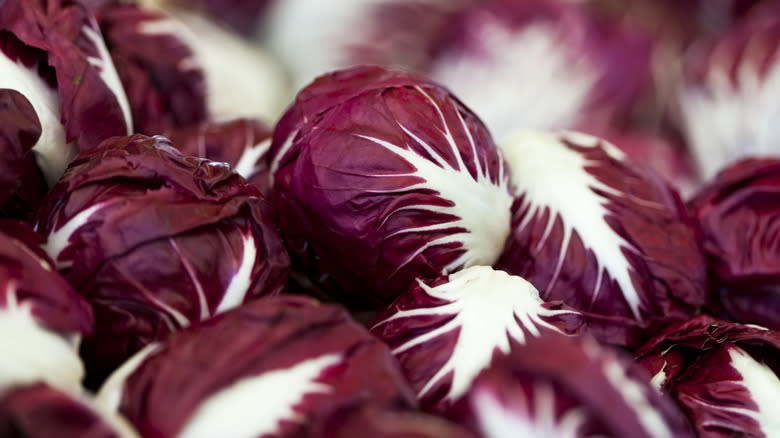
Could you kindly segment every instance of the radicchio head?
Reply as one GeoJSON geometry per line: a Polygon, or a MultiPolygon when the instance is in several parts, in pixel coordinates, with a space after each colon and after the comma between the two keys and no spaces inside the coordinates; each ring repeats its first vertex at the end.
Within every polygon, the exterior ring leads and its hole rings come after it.
{"type": "Polygon", "coordinates": [[[649,382],[649,375],[620,350],[600,345],[589,336],[577,337],[551,336],[531,339],[524,347],[496,360],[490,367],[478,375],[461,402],[453,410],[453,415],[484,438],[535,437],[557,437],[561,438],[610,437],[678,438],[694,436],[684,416],[669,397],[656,390],[649,382]]]}
{"type": "Polygon", "coordinates": [[[767,1],[735,24],[726,32],[699,41],[691,47],[685,57],[684,74],[678,97],[679,119],[702,177],[709,180],[725,166],[741,158],[778,155],[780,135],[777,125],[780,121],[780,8],[777,2],[767,1]]]}
{"type": "Polygon", "coordinates": [[[669,327],[635,351],[635,358],[654,375],[653,384],[665,391],[671,393],[686,412],[700,438],[722,438],[735,436],[774,437],[780,430],[780,333],[760,326],[731,323],[704,315],[669,327]]]}
{"type": "Polygon", "coordinates": [[[269,157],[274,186],[271,194],[289,250],[311,265],[306,267],[315,282],[332,281],[352,300],[382,305],[390,302],[417,277],[433,278],[466,266],[494,263],[508,235],[511,198],[503,160],[483,123],[446,89],[418,75],[371,66],[361,66],[324,75],[302,90],[275,129],[269,157]]]}
{"type": "Polygon", "coordinates": [[[38,216],[37,227],[46,238],[45,248],[65,276],[94,306],[98,329],[94,336],[86,340],[83,350],[88,368],[99,374],[109,372],[125,358],[148,343],[166,337],[169,333],[263,295],[278,293],[286,283],[289,259],[276,232],[268,207],[259,192],[225,164],[181,155],[164,137],[135,136],[110,138],[97,148],[80,154],[60,181],[50,191],[38,216]]]}
{"type": "Polygon", "coordinates": [[[513,274],[522,276],[536,286],[544,300],[559,300],[584,313],[595,336],[602,341],[620,345],[637,345],[654,330],[675,320],[683,320],[696,313],[706,300],[706,268],[704,256],[696,241],[690,220],[679,197],[663,179],[649,169],[624,159],[624,155],[612,145],[598,138],[578,133],[541,133],[528,131],[515,134],[502,147],[512,174],[515,200],[513,208],[512,235],[498,266],[513,274]]]}
{"type": "Polygon", "coordinates": [[[628,29],[606,19],[597,18],[576,2],[553,0],[485,0],[471,2],[452,18],[446,34],[433,56],[428,74],[434,79],[449,87],[483,119],[495,137],[499,140],[519,127],[526,129],[551,129],[604,126],[625,122],[633,104],[650,84],[650,44],[634,29],[628,29]]]}
{"type": "Polygon", "coordinates": [[[62,175],[69,161],[75,157],[77,150],[90,149],[109,136],[129,134],[132,130],[131,115],[125,94],[94,18],[84,4],[70,1],[5,0],[0,11],[0,88],[8,88],[16,90],[28,99],[40,121],[41,133],[34,147],[37,162],[50,186],[62,175]]]}
{"type": "Polygon", "coordinates": [[[414,406],[414,399],[387,347],[372,336],[340,307],[320,304],[306,297],[278,296],[257,300],[176,334],[165,343],[151,346],[118,370],[105,384],[98,396],[103,406],[121,412],[146,436],[176,436],[182,438],[223,436],[227,437],[294,436],[344,406],[355,406],[375,402],[383,406],[408,409],[414,406]]]}
{"type": "Polygon", "coordinates": [[[238,117],[259,118],[265,120],[275,120],[290,100],[292,92],[283,68],[278,61],[259,45],[219,25],[196,11],[179,7],[171,2],[152,0],[140,0],[137,5],[128,5],[113,0],[101,10],[101,26],[106,26],[112,55],[118,58],[117,67],[123,82],[128,90],[133,109],[140,114],[144,122],[142,134],[157,135],[163,131],[209,120],[221,121],[238,117]]]}
{"type": "Polygon", "coordinates": [[[780,159],[746,159],[728,166],[695,195],[689,204],[692,213],[696,219],[700,238],[707,257],[715,310],[723,309],[728,317],[747,323],[755,323],[780,331],[780,238],[777,233],[777,217],[780,210],[780,159]]]}
{"type": "Polygon", "coordinates": [[[420,280],[374,320],[371,332],[391,347],[412,387],[416,392],[423,409],[446,414],[468,391],[477,375],[484,369],[489,368],[495,357],[505,355],[522,347],[532,339],[579,334],[585,322],[579,313],[565,308],[559,303],[544,303],[535,288],[524,279],[484,266],[474,266],[440,278],[427,285],[420,280]]]}
{"type": "Polygon", "coordinates": [[[57,273],[48,257],[39,247],[42,239],[29,227],[21,223],[5,220],[1,220],[0,228],[0,390],[11,385],[44,382],[70,390],[79,388],[84,374],[84,368],[77,354],[78,345],[82,336],[91,334],[94,323],[92,311],[88,303],[74,291],[68,282],[57,273]]]}

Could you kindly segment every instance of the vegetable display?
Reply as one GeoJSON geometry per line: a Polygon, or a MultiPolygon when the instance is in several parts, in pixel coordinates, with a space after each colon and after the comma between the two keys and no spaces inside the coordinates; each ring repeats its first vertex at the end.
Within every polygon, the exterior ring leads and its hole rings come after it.
{"type": "Polygon", "coordinates": [[[780,2],[773,0],[0,0],[0,438],[727,438],[780,438],[780,94],[780,2]]]}

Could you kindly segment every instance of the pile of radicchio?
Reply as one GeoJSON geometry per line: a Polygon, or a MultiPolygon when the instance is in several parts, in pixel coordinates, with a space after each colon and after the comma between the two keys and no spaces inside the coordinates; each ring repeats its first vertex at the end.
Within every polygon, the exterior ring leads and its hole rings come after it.
{"type": "Polygon", "coordinates": [[[780,137],[777,133],[780,56],[780,11],[775,0],[238,0],[0,0],[0,437],[203,438],[473,438],[544,437],[673,438],[780,438],[780,137]]]}

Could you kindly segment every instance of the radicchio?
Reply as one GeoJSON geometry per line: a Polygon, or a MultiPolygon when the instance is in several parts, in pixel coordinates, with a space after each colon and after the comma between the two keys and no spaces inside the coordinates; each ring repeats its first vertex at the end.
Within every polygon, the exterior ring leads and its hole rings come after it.
{"type": "Polygon", "coordinates": [[[30,151],[38,140],[41,134],[41,124],[31,103],[19,91],[8,89],[0,89],[0,155],[2,159],[0,163],[0,206],[6,203],[19,188],[22,183],[22,179],[25,174],[25,161],[31,157],[30,151]]]}
{"type": "MultiPolygon", "coordinates": [[[[292,92],[283,67],[278,60],[259,45],[219,25],[198,12],[156,0],[140,0],[140,9],[113,1],[104,9],[107,22],[117,32],[111,34],[112,55],[129,58],[118,64],[127,88],[132,91],[133,106],[141,111],[148,107],[165,115],[163,121],[156,121],[148,114],[144,119],[150,124],[147,129],[170,129],[208,120],[222,121],[242,117],[276,120],[290,99],[292,92]],[[155,47],[153,53],[139,54],[137,44],[155,47]],[[160,108],[160,100],[168,105],[160,108]],[[167,108],[175,112],[165,114],[167,108]]],[[[158,130],[148,135],[162,134],[162,130],[158,130]]]]}
{"type": "Polygon", "coordinates": [[[205,319],[259,296],[278,293],[285,285],[289,268],[289,259],[276,232],[269,209],[259,192],[225,164],[181,155],[164,137],[135,136],[110,138],[97,148],[80,154],[63,177],[50,191],[38,216],[37,227],[46,238],[45,248],[63,274],[94,306],[98,329],[94,336],[86,340],[83,351],[88,368],[98,376],[111,370],[138,349],[196,321],[205,319]]]}
{"type": "Polygon", "coordinates": [[[417,277],[432,278],[470,265],[491,264],[496,260],[508,234],[511,198],[504,163],[488,132],[480,120],[444,88],[418,75],[363,65],[323,76],[301,91],[296,100],[276,127],[269,155],[273,184],[272,194],[288,249],[310,266],[306,267],[315,282],[333,281],[349,300],[382,306],[391,301],[417,277]]]}
{"type": "Polygon", "coordinates": [[[649,382],[649,375],[619,350],[599,345],[590,337],[550,336],[530,339],[526,345],[506,356],[496,359],[492,365],[477,376],[463,399],[453,410],[453,415],[484,438],[535,437],[575,438],[580,437],[615,437],[677,438],[694,436],[684,416],[670,398],[655,389],[649,382]]]}
{"type": "Polygon", "coordinates": [[[179,333],[161,345],[152,345],[119,369],[104,385],[98,396],[103,407],[121,412],[135,425],[143,436],[176,436],[182,438],[226,436],[237,438],[267,436],[284,437],[295,436],[340,408],[375,402],[383,406],[408,409],[414,406],[414,398],[387,347],[372,336],[340,307],[320,304],[306,297],[281,296],[264,298],[252,302],[179,333]]]}
{"type": "Polygon", "coordinates": [[[468,2],[451,20],[445,36],[432,58],[428,75],[448,87],[478,114],[499,141],[518,127],[526,129],[592,128],[625,123],[633,104],[650,86],[650,45],[641,33],[588,13],[584,7],[569,1],[547,0],[485,0],[468,2]]]}
{"type": "Polygon", "coordinates": [[[412,387],[416,392],[423,409],[444,414],[469,391],[475,377],[483,370],[490,367],[495,356],[507,354],[524,346],[530,339],[579,334],[584,325],[582,315],[557,303],[544,303],[535,288],[522,278],[484,266],[474,266],[440,278],[427,285],[420,280],[375,319],[370,331],[391,347],[412,387]]]}
{"type": "Polygon", "coordinates": [[[83,4],[71,1],[5,0],[0,11],[0,87],[14,89],[26,97],[32,105],[41,124],[41,134],[34,146],[37,162],[50,186],[62,175],[69,161],[75,157],[77,150],[90,149],[109,136],[129,134],[132,130],[132,122],[127,99],[94,18],[83,4]]]}
{"type": "Polygon", "coordinates": [[[120,416],[102,413],[87,397],[60,391],[44,384],[36,384],[27,386],[20,386],[0,391],[0,436],[7,438],[48,438],[52,437],[65,438],[141,438],[120,416]]]}
{"type": "Polygon", "coordinates": [[[196,66],[193,49],[173,32],[159,32],[167,27],[169,20],[163,13],[146,9],[134,4],[109,2],[96,10],[98,19],[120,79],[127,93],[137,133],[151,135],[160,134],[165,130],[197,123],[207,120],[208,112],[206,99],[207,87],[204,71],[196,66]]]}
{"type": "Polygon", "coordinates": [[[268,152],[270,147],[272,130],[266,123],[256,119],[237,119],[224,122],[205,123],[168,131],[163,134],[184,154],[205,158],[214,161],[226,162],[240,175],[266,195],[269,191],[270,177],[268,169],[268,152]]]}
{"type": "Polygon", "coordinates": [[[728,317],[747,323],[756,323],[780,331],[780,237],[777,233],[778,229],[777,218],[780,207],[780,159],[752,159],[734,163],[723,170],[692,199],[689,205],[698,225],[699,235],[708,260],[715,309],[724,309],[728,317]]]}
{"type": "Polygon", "coordinates": [[[77,354],[78,347],[81,337],[92,333],[94,322],[91,308],[55,270],[51,261],[39,246],[42,239],[29,227],[22,223],[2,220],[0,224],[0,334],[0,389],[19,384],[43,382],[70,390],[79,389],[84,373],[84,368],[77,354]]]}
{"type": "Polygon", "coordinates": [[[679,121],[685,134],[702,177],[709,180],[725,166],[741,158],[774,156],[780,152],[780,134],[776,127],[780,120],[780,9],[777,2],[769,1],[754,9],[725,33],[698,41],[686,54],[683,79],[678,93],[679,121]]]}
{"type": "Polygon", "coordinates": [[[653,382],[656,386],[672,394],[688,415],[700,438],[722,438],[734,436],[763,437],[776,437],[780,431],[780,335],[775,331],[759,326],[727,322],[705,315],[669,327],[634,352],[637,360],[654,375],[653,382]]]}
{"type": "Polygon", "coordinates": [[[674,321],[684,320],[696,313],[706,300],[707,290],[705,259],[695,239],[691,222],[679,197],[656,173],[636,163],[629,163],[616,147],[598,138],[578,133],[541,133],[526,131],[515,134],[502,147],[512,174],[515,198],[510,241],[497,266],[531,281],[545,300],[560,300],[585,314],[594,335],[604,342],[627,346],[636,346],[655,330],[674,321]]]}

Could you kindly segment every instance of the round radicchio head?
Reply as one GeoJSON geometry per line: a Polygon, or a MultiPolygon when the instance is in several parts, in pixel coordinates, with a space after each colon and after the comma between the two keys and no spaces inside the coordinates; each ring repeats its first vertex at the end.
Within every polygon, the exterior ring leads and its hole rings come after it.
{"type": "Polygon", "coordinates": [[[343,70],[320,77],[302,91],[276,127],[269,155],[273,184],[272,197],[289,250],[308,264],[307,271],[316,282],[333,281],[350,300],[384,306],[410,285],[416,277],[432,278],[468,266],[495,262],[508,236],[511,198],[503,160],[483,123],[444,88],[420,76],[369,66],[343,70]]]}
{"type": "Polygon", "coordinates": [[[163,344],[150,346],[118,370],[101,389],[98,398],[104,407],[121,412],[144,436],[211,437],[292,437],[344,406],[356,406],[372,402],[391,408],[412,408],[415,400],[387,347],[372,336],[340,307],[320,304],[306,297],[280,296],[260,299],[178,333],[163,344]]]}
{"type": "Polygon", "coordinates": [[[450,88],[483,119],[495,137],[500,139],[518,127],[534,129],[550,129],[603,126],[625,121],[634,103],[650,84],[650,45],[640,33],[588,13],[584,7],[573,2],[553,0],[474,0],[452,18],[447,34],[433,56],[428,72],[429,76],[450,88]]]}
{"type": "Polygon", "coordinates": [[[89,304],[75,292],[68,282],[57,273],[48,257],[40,248],[41,238],[30,227],[18,222],[2,220],[0,224],[0,334],[0,389],[13,385],[43,381],[62,388],[71,389],[79,388],[84,374],[84,368],[77,354],[80,337],[91,334],[94,324],[93,315],[89,304]]]}
{"type": "Polygon", "coordinates": [[[98,22],[105,37],[107,46],[127,94],[135,126],[135,132],[150,135],[159,134],[168,129],[202,122],[207,119],[206,86],[204,72],[194,64],[194,50],[170,29],[169,19],[162,13],[142,8],[135,4],[109,2],[97,9],[98,22]]]}
{"type": "Polygon", "coordinates": [[[39,120],[41,133],[33,149],[39,166],[50,185],[57,181],[78,150],[90,149],[109,136],[129,134],[132,130],[130,111],[125,94],[94,18],[83,4],[71,1],[5,0],[0,11],[0,87],[16,90],[27,98],[39,120]]]}
{"type": "Polygon", "coordinates": [[[268,169],[268,159],[267,155],[270,147],[272,130],[266,123],[256,119],[237,119],[224,122],[207,122],[193,126],[168,131],[164,134],[183,154],[206,158],[213,161],[227,162],[234,171],[245,178],[248,182],[256,187],[265,195],[269,192],[270,177],[268,169]]]}
{"type": "Polygon", "coordinates": [[[689,205],[698,225],[698,229],[704,250],[707,256],[715,310],[723,309],[728,317],[747,323],[755,323],[780,331],[780,239],[777,233],[777,218],[780,211],[780,159],[751,159],[735,163],[724,169],[692,199],[689,205]]]}
{"type": "Polygon", "coordinates": [[[50,191],[38,216],[37,228],[46,238],[45,248],[63,274],[94,306],[97,326],[96,335],[86,340],[83,352],[88,368],[99,375],[110,371],[124,359],[142,347],[196,321],[205,319],[259,296],[278,293],[286,283],[289,259],[276,232],[269,209],[259,192],[225,164],[181,155],[164,137],[135,136],[110,138],[97,148],[79,155],[63,177],[50,191]]]}
{"type": "Polygon", "coordinates": [[[36,384],[27,386],[20,386],[0,391],[0,436],[7,438],[46,438],[50,437],[67,438],[141,438],[120,416],[102,413],[88,397],[60,391],[44,384],[36,384]]]}
{"type": "Polygon", "coordinates": [[[474,266],[437,279],[429,284],[419,281],[376,318],[370,331],[391,347],[412,387],[416,392],[422,408],[431,412],[446,413],[469,390],[475,377],[484,369],[489,368],[495,358],[521,348],[532,339],[578,334],[584,325],[582,316],[576,312],[565,308],[559,303],[544,303],[535,288],[522,278],[484,266],[474,266]]]}
{"type": "Polygon", "coordinates": [[[760,326],[721,321],[709,316],[702,316],[669,327],[635,351],[635,358],[654,375],[652,383],[673,396],[685,411],[699,436],[705,438],[722,438],[735,436],[774,437],[780,429],[780,333],[760,326]]]}
{"type": "Polygon", "coordinates": [[[530,339],[527,345],[495,360],[493,364],[478,375],[461,401],[453,409],[453,416],[484,438],[533,437],[558,437],[562,438],[609,437],[681,438],[694,436],[685,417],[671,399],[651,385],[647,373],[619,350],[600,345],[590,336],[576,337],[550,336],[530,339]]]}
{"type": "Polygon", "coordinates": [[[175,3],[157,0],[140,0],[137,6],[129,6],[113,0],[103,8],[101,26],[107,26],[112,55],[123,59],[117,66],[134,108],[142,113],[149,135],[157,135],[168,129],[172,129],[207,120],[223,120],[242,117],[276,120],[293,95],[282,65],[260,46],[223,27],[196,11],[178,7],[175,3]],[[155,114],[159,114],[164,119],[156,120],[155,114]]]}
{"type": "Polygon", "coordinates": [[[584,313],[595,336],[602,341],[625,346],[637,345],[655,330],[673,321],[688,319],[706,300],[706,266],[704,256],[696,241],[690,220],[679,197],[662,178],[648,168],[627,161],[618,149],[601,139],[578,133],[540,133],[527,131],[515,134],[502,147],[512,174],[515,198],[510,241],[497,266],[513,274],[522,276],[536,286],[544,300],[559,300],[584,313]]]}
{"type": "Polygon", "coordinates": [[[777,155],[780,142],[780,130],[776,129],[780,119],[780,8],[778,2],[768,1],[732,26],[727,32],[696,42],[684,58],[684,76],[678,92],[679,122],[686,136],[699,171],[704,179],[710,179],[722,168],[741,158],[777,155]]]}

